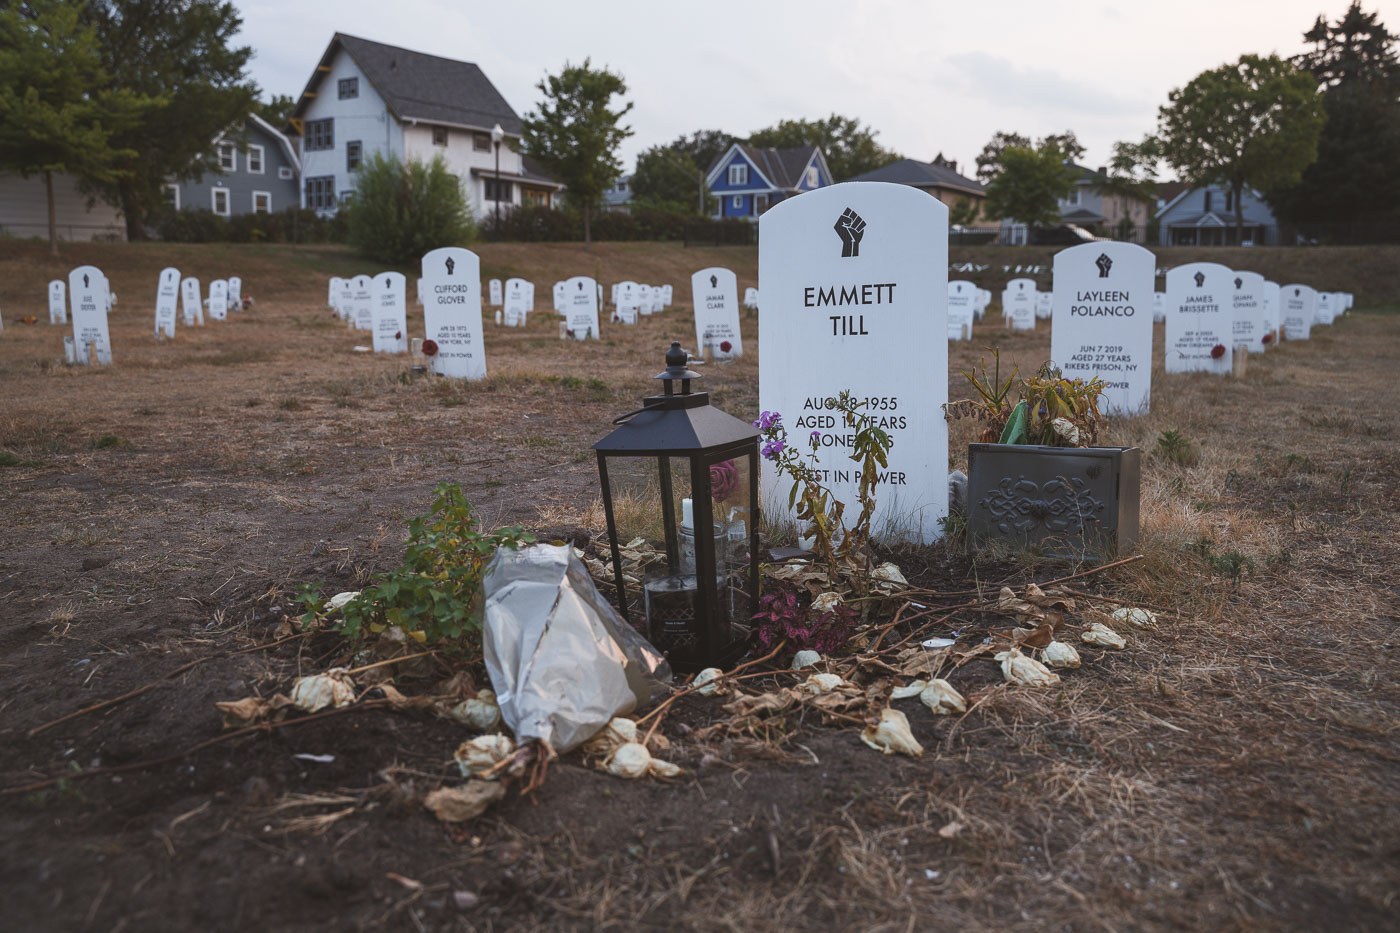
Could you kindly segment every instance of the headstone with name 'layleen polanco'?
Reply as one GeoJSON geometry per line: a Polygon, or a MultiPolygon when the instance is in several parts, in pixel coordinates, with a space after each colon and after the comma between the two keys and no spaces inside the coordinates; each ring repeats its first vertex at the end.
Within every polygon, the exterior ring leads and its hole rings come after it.
{"type": "Polygon", "coordinates": [[[477,380],[486,378],[480,291],[480,264],[477,255],[461,247],[443,247],[424,254],[421,267],[424,284],[424,312],[426,339],[436,343],[436,353],[429,358],[432,371],[447,377],[477,380]]]}
{"type": "Polygon", "coordinates": [[[181,278],[179,270],[173,267],[166,267],[159,275],[158,282],[154,332],[157,338],[173,338],[175,334],[177,308],[180,298],[180,286],[181,278]]]}
{"type": "Polygon", "coordinates": [[[1263,338],[1272,328],[1265,302],[1264,293],[1265,280],[1261,274],[1236,269],[1233,280],[1233,347],[1244,347],[1251,353],[1263,353],[1267,346],[1263,338]]]}
{"type": "Polygon", "coordinates": [[[1153,326],[1151,318],[1155,257],[1149,250],[1129,242],[1091,242],[1059,251],[1053,261],[1051,360],[1068,378],[1103,379],[1103,412],[1111,416],[1130,416],[1146,413],[1150,409],[1153,326]]]}
{"type": "Polygon", "coordinates": [[[1275,345],[1281,337],[1282,329],[1281,304],[1281,290],[1278,283],[1266,280],[1261,289],[1262,302],[1264,306],[1264,311],[1266,326],[1271,336],[1266,335],[1263,339],[1265,343],[1275,345]]]}
{"type": "MultiPolygon", "coordinates": [[[[764,303],[759,323],[760,365],[760,409],[781,413],[791,445],[806,452],[815,431],[818,463],[828,487],[851,510],[856,507],[859,465],[850,460],[849,431],[827,403],[846,390],[893,440],[887,466],[877,478],[873,532],[882,539],[929,543],[941,535],[940,521],[948,515],[948,431],[942,408],[948,397],[947,306],[948,207],[917,189],[893,183],[863,182],[830,185],[778,203],[760,217],[759,278],[764,303]]],[[[778,519],[791,515],[788,497],[792,479],[780,478],[773,464],[764,460],[763,490],[766,516],[778,519]]]]}
{"type": "Polygon", "coordinates": [[[1027,278],[1017,278],[1009,281],[1002,293],[1003,316],[1011,330],[1035,330],[1037,293],[1035,280],[1027,278]]]}
{"type": "Polygon", "coordinates": [[[1202,371],[1227,376],[1232,370],[1234,273],[1228,267],[1216,263],[1200,262],[1186,264],[1169,270],[1166,275],[1167,309],[1164,344],[1164,366],[1167,373],[1202,371]]]}
{"type": "Polygon", "coordinates": [[[408,351],[408,341],[406,317],[406,276],[397,272],[382,272],[372,279],[372,346],[375,353],[401,353],[408,351]]]}
{"type": "Polygon", "coordinates": [[[241,290],[242,282],[240,277],[236,276],[231,276],[227,278],[228,286],[228,297],[229,307],[231,311],[242,312],[242,294],[241,290]]]}
{"type": "Polygon", "coordinates": [[[49,283],[48,292],[49,324],[63,324],[67,322],[66,296],[65,283],[61,280],[56,279],[49,283]]]}
{"type": "Polygon", "coordinates": [[[503,284],[501,280],[497,278],[493,278],[488,282],[489,294],[489,301],[491,306],[503,306],[503,284]]]}
{"type": "Polygon", "coordinates": [[[350,280],[352,321],[355,329],[368,331],[373,329],[374,305],[374,278],[368,275],[361,274],[355,276],[350,280]]]}
{"type": "Polygon", "coordinates": [[[743,352],[736,274],[730,270],[722,267],[709,267],[693,273],[691,281],[697,346],[696,353],[708,359],[723,359],[741,356],[743,352]]]}
{"type": "Polygon", "coordinates": [[[975,318],[975,306],[978,290],[974,283],[966,280],[953,280],[948,283],[948,318],[947,339],[952,340],[971,340],[973,325],[975,318]]]}
{"type": "Polygon", "coordinates": [[[590,276],[576,276],[562,283],[564,296],[564,310],[568,332],[577,340],[592,339],[600,339],[598,296],[597,284],[590,276]]]}
{"type": "Polygon", "coordinates": [[[105,365],[111,362],[111,348],[108,324],[108,282],[100,270],[93,266],[80,266],[70,271],[68,285],[76,363],[84,365],[89,363],[91,355],[95,355],[98,362],[105,365]]]}
{"type": "Polygon", "coordinates": [[[204,326],[204,313],[201,298],[201,287],[199,279],[192,277],[185,277],[181,284],[182,308],[185,327],[204,326]]]}
{"type": "Polygon", "coordinates": [[[222,279],[212,280],[209,287],[209,316],[211,320],[221,321],[226,320],[228,307],[227,292],[227,281],[222,279]]]}
{"type": "Polygon", "coordinates": [[[1316,292],[1313,288],[1299,283],[1281,286],[1282,329],[1284,338],[1289,341],[1306,340],[1310,339],[1310,330],[1316,318],[1316,292]]]}

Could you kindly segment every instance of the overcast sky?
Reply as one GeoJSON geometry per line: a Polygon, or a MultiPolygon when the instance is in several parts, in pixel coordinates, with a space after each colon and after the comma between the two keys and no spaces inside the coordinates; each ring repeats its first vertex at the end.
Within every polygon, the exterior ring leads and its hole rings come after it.
{"type": "MultiPolygon", "coordinates": [[[[624,75],[634,108],[628,119],[634,132],[621,152],[629,172],[639,151],[698,129],[721,129],[741,136],[782,119],[839,114],[856,117],[876,129],[880,143],[907,156],[930,161],[938,151],[968,167],[993,132],[1004,129],[1035,137],[1072,128],[1087,147],[1086,164],[1103,164],[1114,141],[1139,138],[1151,129],[1168,93],[1200,72],[1249,52],[1293,55],[1304,47],[1301,36],[1320,12],[1335,21],[1350,0],[1177,0],[1169,3],[1078,0],[945,3],[908,0],[759,0],[688,3],[671,0],[521,0],[487,3],[434,0],[340,0],[336,4],[235,0],[245,19],[241,40],[256,49],[250,72],[265,92],[299,95],[331,35],[337,31],[478,64],[519,114],[532,110],[539,96],[535,84],[545,75],[586,57],[624,75]]],[[[1393,30],[1400,29],[1400,0],[1362,0],[1393,30]]]]}

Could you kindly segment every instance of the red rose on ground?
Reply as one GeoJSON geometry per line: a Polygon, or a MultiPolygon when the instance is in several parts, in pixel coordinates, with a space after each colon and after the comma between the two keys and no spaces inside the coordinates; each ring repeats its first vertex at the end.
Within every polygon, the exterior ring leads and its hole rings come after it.
{"type": "Polygon", "coordinates": [[[1218,344],[1211,350],[1210,354],[1213,359],[1220,359],[1226,354],[1226,347],[1222,344],[1218,344]]]}
{"type": "Polygon", "coordinates": [[[729,353],[732,348],[732,344],[728,341],[722,341],[719,345],[720,352],[729,353]]]}
{"type": "Polygon", "coordinates": [[[436,355],[438,351],[438,346],[434,340],[427,339],[422,342],[421,349],[423,354],[428,357],[432,357],[436,355]]]}

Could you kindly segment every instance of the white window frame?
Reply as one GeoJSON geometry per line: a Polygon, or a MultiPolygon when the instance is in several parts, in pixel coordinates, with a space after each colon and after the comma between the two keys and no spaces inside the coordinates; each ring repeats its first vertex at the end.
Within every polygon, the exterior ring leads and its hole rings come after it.
{"type": "Polygon", "coordinates": [[[450,132],[446,126],[438,125],[432,125],[430,132],[431,134],[430,141],[433,146],[439,146],[445,148],[448,146],[450,132]],[[442,142],[437,142],[438,133],[441,132],[442,142]]]}
{"type": "Polygon", "coordinates": [[[734,195],[731,201],[731,205],[733,209],[737,210],[743,207],[743,195],[734,195]]]}
{"type": "Polygon", "coordinates": [[[245,155],[245,167],[247,171],[252,174],[265,174],[266,165],[265,154],[265,147],[257,144],[250,144],[247,148],[245,155]],[[253,157],[255,151],[257,158],[257,168],[253,167],[253,157]]]}
{"type": "Polygon", "coordinates": [[[816,188],[819,184],[819,172],[817,166],[809,166],[806,171],[807,183],[810,187],[816,188]]]}
{"type": "Polygon", "coordinates": [[[731,164],[728,168],[728,183],[732,186],[740,186],[748,184],[748,174],[749,166],[746,164],[731,164]]]}
{"type": "Polygon", "coordinates": [[[172,192],[174,196],[173,199],[173,209],[177,211],[181,210],[181,194],[179,185],[173,183],[169,183],[162,186],[162,192],[172,192]]]}
{"type": "Polygon", "coordinates": [[[260,191],[254,190],[251,195],[252,213],[271,213],[271,193],[267,191],[260,191]],[[260,211],[258,205],[259,198],[265,199],[265,207],[260,211]]]}
{"type": "Polygon", "coordinates": [[[1076,206],[1080,204],[1080,191],[1078,186],[1071,189],[1066,198],[1066,203],[1071,206],[1076,206]]]}
{"type": "Polygon", "coordinates": [[[229,188],[225,187],[213,187],[211,190],[211,210],[215,215],[225,217],[231,216],[231,193],[229,188]],[[224,196],[224,210],[221,212],[218,208],[218,197],[221,192],[224,196]]]}
{"type": "Polygon", "coordinates": [[[220,171],[226,173],[232,173],[237,171],[237,151],[236,146],[232,143],[227,143],[221,142],[217,144],[217,152],[220,171]],[[226,153],[230,164],[226,167],[224,164],[224,157],[226,153]]]}
{"type": "Polygon", "coordinates": [[[292,168],[288,166],[280,166],[278,170],[278,176],[279,180],[291,180],[295,177],[292,168]]]}

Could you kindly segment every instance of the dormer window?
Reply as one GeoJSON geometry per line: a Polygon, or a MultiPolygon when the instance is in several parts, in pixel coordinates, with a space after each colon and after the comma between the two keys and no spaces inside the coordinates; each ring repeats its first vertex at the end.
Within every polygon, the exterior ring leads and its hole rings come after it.
{"type": "Polygon", "coordinates": [[[748,166],[743,164],[735,164],[728,167],[728,184],[731,186],[742,186],[748,184],[748,166]]]}
{"type": "Polygon", "coordinates": [[[1204,194],[1204,210],[1209,212],[1212,208],[1212,192],[1207,190],[1204,194]]]}
{"type": "Polygon", "coordinates": [[[353,99],[358,97],[358,77],[343,78],[338,80],[338,95],[340,100],[349,99],[353,99]]]}
{"type": "Polygon", "coordinates": [[[806,171],[807,186],[814,188],[819,185],[819,172],[816,166],[809,166],[806,171]]]}

